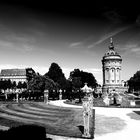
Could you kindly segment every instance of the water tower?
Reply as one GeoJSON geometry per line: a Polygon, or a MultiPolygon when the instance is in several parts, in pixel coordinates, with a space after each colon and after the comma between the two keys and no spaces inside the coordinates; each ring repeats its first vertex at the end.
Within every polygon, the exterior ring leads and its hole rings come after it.
{"type": "Polygon", "coordinates": [[[102,92],[104,93],[108,93],[112,91],[121,92],[123,91],[121,76],[121,71],[122,67],[121,66],[122,62],[122,58],[121,57],[115,50],[112,38],[110,40],[109,50],[107,51],[103,57],[102,62],[103,78],[103,83],[102,92]]]}

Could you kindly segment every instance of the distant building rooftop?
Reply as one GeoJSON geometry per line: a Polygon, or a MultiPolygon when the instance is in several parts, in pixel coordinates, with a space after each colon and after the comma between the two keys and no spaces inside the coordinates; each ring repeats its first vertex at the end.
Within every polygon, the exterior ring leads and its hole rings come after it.
{"type": "Polygon", "coordinates": [[[1,75],[8,75],[6,76],[10,75],[8,76],[13,75],[26,75],[26,69],[2,69],[1,72],[0,76],[1,75]]]}
{"type": "Polygon", "coordinates": [[[15,76],[13,75],[18,76],[24,76],[28,74],[26,73],[32,73],[34,70],[31,68],[27,68],[25,69],[2,69],[0,75],[1,76],[15,76]]]}

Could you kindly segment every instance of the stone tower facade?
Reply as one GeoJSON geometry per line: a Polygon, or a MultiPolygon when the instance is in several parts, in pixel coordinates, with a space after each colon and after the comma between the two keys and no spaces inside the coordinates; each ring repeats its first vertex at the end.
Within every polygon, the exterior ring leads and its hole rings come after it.
{"type": "Polygon", "coordinates": [[[121,92],[125,91],[124,90],[124,87],[122,85],[121,75],[121,71],[122,67],[121,69],[122,60],[121,56],[115,51],[114,45],[111,37],[110,42],[109,49],[105,54],[103,57],[102,61],[103,77],[103,83],[102,92],[104,93],[108,93],[112,91],[121,92]]]}

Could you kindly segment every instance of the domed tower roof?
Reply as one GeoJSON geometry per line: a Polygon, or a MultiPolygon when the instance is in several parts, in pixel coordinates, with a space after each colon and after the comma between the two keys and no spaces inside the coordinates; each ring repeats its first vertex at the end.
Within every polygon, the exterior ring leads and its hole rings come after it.
{"type": "Polygon", "coordinates": [[[121,56],[115,51],[113,41],[111,37],[110,40],[110,44],[108,48],[110,49],[105,53],[105,56],[104,54],[103,59],[110,58],[114,58],[112,57],[116,58],[121,59],[121,56]]]}

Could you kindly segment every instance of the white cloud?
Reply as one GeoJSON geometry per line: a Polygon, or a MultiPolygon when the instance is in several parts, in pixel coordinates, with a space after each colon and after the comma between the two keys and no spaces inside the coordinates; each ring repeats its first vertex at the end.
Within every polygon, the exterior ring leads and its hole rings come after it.
{"type": "Polygon", "coordinates": [[[69,48],[82,48],[83,47],[83,43],[81,42],[73,42],[75,43],[71,43],[69,46],[69,48]]]}
{"type": "Polygon", "coordinates": [[[134,52],[138,52],[136,53],[140,52],[140,48],[132,48],[131,51],[134,52]]]}
{"type": "Polygon", "coordinates": [[[140,48],[139,44],[135,43],[136,44],[129,43],[125,45],[124,45],[121,47],[119,47],[119,50],[124,52],[123,56],[124,55],[127,55],[131,53],[133,53],[137,55],[139,55],[140,53],[140,48]]]}
{"type": "Polygon", "coordinates": [[[88,47],[89,49],[92,48],[97,45],[101,43],[107,39],[111,38],[112,37],[125,30],[133,26],[124,26],[126,27],[122,27],[118,29],[116,29],[116,30],[104,35],[97,41],[92,44],[91,43],[88,47]]]}
{"type": "Polygon", "coordinates": [[[0,40],[0,48],[9,49],[14,49],[15,50],[28,52],[33,50],[34,48],[35,50],[35,46],[30,43],[24,42],[17,42],[2,40],[0,40]]]}

